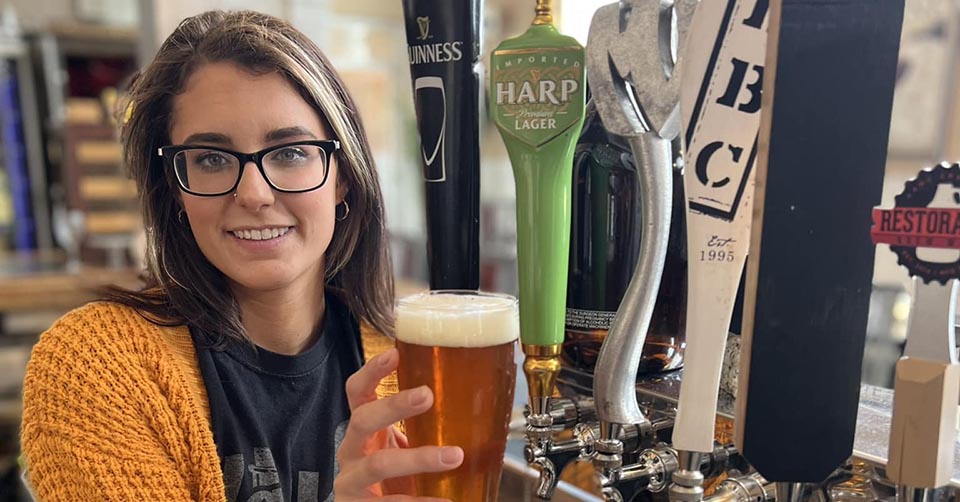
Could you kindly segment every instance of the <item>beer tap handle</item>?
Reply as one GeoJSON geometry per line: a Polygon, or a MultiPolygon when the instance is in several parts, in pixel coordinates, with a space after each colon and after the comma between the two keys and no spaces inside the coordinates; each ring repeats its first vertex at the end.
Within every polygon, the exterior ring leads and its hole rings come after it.
{"type": "MultiPolygon", "coordinates": [[[[869,301],[876,251],[869,241],[868,217],[882,191],[903,10],[903,0],[846,0],[826,3],[806,0],[776,0],[754,3],[769,5],[766,65],[748,68],[751,83],[762,73],[762,114],[758,144],[749,257],[746,274],[734,440],[738,450],[768,481],[821,483],[853,454],[869,301]]],[[[747,89],[739,89],[737,107],[750,108],[747,89]]]]}
{"type": "Polygon", "coordinates": [[[587,71],[598,113],[609,131],[628,138],[636,161],[641,193],[642,225],[640,255],[632,278],[599,354],[593,386],[597,414],[601,424],[594,462],[603,483],[605,500],[622,500],[622,495],[615,487],[622,473],[624,445],[619,437],[625,425],[632,424],[650,428],[650,423],[640,410],[636,395],[635,382],[646,334],[651,318],[665,262],[671,212],[672,184],[672,158],[670,142],[679,132],[679,87],[681,67],[673,57],[680,54],[697,0],[678,0],[666,8],[673,12],[663,12],[665,4],[657,0],[624,0],[598,9],[591,22],[586,56],[587,71]],[[661,27],[663,19],[675,22],[661,27]]]}
{"type": "Polygon", "coordinates": [[[527,380],[530,410],[527,420],[526,440],[531,462],[541,467],[545,486],[553,486],[556,475],[554,462],[548,459],[554,428],[550,405],[560,367],[560,353],[564,335],[571,213],[573,153],[584,122],[585,88],[584,49],[574,38],[560,34],[552,23],[552,0],[537,0],[536,19],[523,35],[502,41],[491,56],[491,116],[501,133],[512,164],[517,194],[517,248],[520,306],[521,342],[525,358],[523,370],[527,380]]]}
{"type": "Polygon", "coordinates": [[[638,165],[640,183],[643,227],[639,259],[631,281],[601,349],[594,384],[594,392],[599,417],[608,423],[637,424],[646,421],[637,404],[635,383],[645,338],[652,315],[665,261],[670,222],[672,197],[672,159],[670,142],[651,133],[628,138],[638,165]]]}
{"type": "Polygon", "coordinates": [[[481,72],[477,65],[482,59],[480,51],[482,0],[464,0],[457,2],[429,0],[402,0],[407,39],[414,107],[418,136],[418,155],[422,170],[424,207],[426,211],[426,252],[430,289],[477,290],[480,286],[480,148],[481,72]],[[441,48],[454,49],[456,56],[440,58],[435,51],[441,48]]]}
{"type": "Polygon", "coordinates": [[[681,82],[680,101],[685,164],[684,176],[688,263],[685,369],[681,385],[676,422],[672,437],[674,447],[680,450],[680,468],[675,475],[670,497],[673,501],[698,502],[703,498],[701,459],[713,449],[716,412],[724,349],[738,288],[749,246],[757,141],[760,122],[760,79],[751,85],[747,79],[738,79],[727,71],[730,60],[742,61],[748,66],[763,67],[766,50],[765,8],[754,2],[725,2],[707,0],[698,5],[690,33],[701,35],[688,41],[683,63],[686,80],[681,82]],[[745,86],[757,106],[732,106],[729,99],[707,99],[708,90],[718,85],[735,99],[745,86]]]}
{"type": "Polygon", "coordinates": [[[735,300],[749,246],[757,141],[760,122],[759,102],[762,82],[736,78],[728,72],[730,59],[735,59],[755,68],[764,64],[766,49],[765,10],[751,8],[757,2],[751,1],[703,1],[698,8],[691,32],[700,35],[688,41],[684,62],[684,75],[690,77],[682,83],[680,101],[683,131],[685,167],[684,182],[686,197],[688,267],[685,368],[681,386],[673,444],[680,450],[709,454],[713,446],[718,393],[725,345],[735,300]],[[725,99],[705,99],[709,89],[718,85],[731,95],[748,93],[758,106],[731,106],[725,99]]]}
{"type": "Polygon", "coordinates": [[[919,172],[915,178],[906,182],[903,192],[896,196],[894,209],[873,209],[873,243],[890,245],[900,265],[906,268],[912,277],[913,290],[904,352],[895,369],[893,411],[890,429],[887,474],[898,486],[898,499],[903,500],[924,500],[933,489],[949,484],[952,476],[958,411],[956,399],[960,391],[960,366],[957,355],[955,325],[960,274],[956,266],[960,247],[952,220],[959,214],[956,207],[960,165],[944,163],[919,172]],[[941,225],[891,225],[894,220],[912,222],[921,217],[941,225]]]}
{"type": "Polygon", "coordinates": [[[925,490],[948,484],[951,477],[954,458],[955,426],[958,412],[956,397],[960,392],[960,371],[955,350],[954,322],[959,281],[950,279],[945,285],[933,282],[926,285],[921,278],[913,278],[914,294],[912,299],[905,353],[896,366],[894,403],[889,452],[888,474],[899,486],[901,499],[922,499],[925,490]]]}
{"type": "MultiPolygon", "coordinates": [[[[591,23],[587,48],[587,71],[597,109],[608,131],[629,139],[637,164],[642,196],[642,236],[640,254],[636,270],[601,349],[594,379],[594,394],[599,419],[606,424],[638,424],[646,420],[639,408],[634,385],[646,332],[649,326],[666,255],[666,246],[670,223],[672,160],[669,142],[679,134],[679,87],[681,67],[673,56],[682,52],[696,0],[676,0],[671,7],[676,26],[661,29],[661,19],[671,19],[663,14],[660,0],[626,0],[598,8],[591,23]]],[[[603,438],[612,438],[612,429],[605,425],[600,431],[603,438]]]]}
{"type": "Polygon", "coordinates": [[[574,38],[558,33],[552,22],[551,0],[538,0],[535,20],[523,35],[502,41],[491,56],[491,115],[501,133],[513,167],[517,196],[517,232],[521,335],[522,348],[526,357],[523,367],[527,379],[532,417],[548,417],[548,406],[560,368],[559,357],[564,334],[570,231],[573,152],[583,124],[585,100],[584,49],[574,38]]]}

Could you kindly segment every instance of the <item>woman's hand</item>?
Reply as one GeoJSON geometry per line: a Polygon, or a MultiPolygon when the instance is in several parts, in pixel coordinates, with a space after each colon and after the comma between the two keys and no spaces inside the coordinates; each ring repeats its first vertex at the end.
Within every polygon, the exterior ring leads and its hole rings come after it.
{"type": "Polygon", "coordinates": [[[399,358],[396,349],[390,349],[367,363],[345,383],[352,416],[345,435],[337,454],[340,471],[334,482],[334,491],[337,502],[358,502],[376,498],[381,502],[437,502],[443,499],[403,495],[412,493],[413,484],[411,475],[452,470],[459,466],[464,458],[460,447],[447,447],[427,446],[408,449],[406,437],[392,425],[403,419],[418,415],[429,409],[433,403],[433,393],[427,386],[407,390],[383,399],[377,399],[376,390],[379,381],[397,369],[399,358]]]}

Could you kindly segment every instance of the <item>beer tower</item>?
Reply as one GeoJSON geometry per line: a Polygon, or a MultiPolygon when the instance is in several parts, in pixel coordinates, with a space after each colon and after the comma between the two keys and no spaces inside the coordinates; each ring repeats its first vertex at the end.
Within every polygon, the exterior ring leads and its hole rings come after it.
{"type": "Polygon", "coordinates": [[[808,0],[774,0],[770,2],[769,27],[752,228],[747,273],[736,426],[737,448],[765,479],[777,482],[777,502],[793,502],[801,497],[804,482],[821,482],[852,454],[868,308],[875,252],[870,237],[870,213],[881,197],[904,0],[846,0],[827,2],[808,0]]]}
{"type": "Polygon", "coordinates": [[[528,451],[535,453],[549,450],[553,422],[547,406],[560,368],[559,359],[563,337],[568,264],[573,151],[583,123],[585,98],[583,48],[574,38],[559,34],[552,23],[551,0],[537,0],[534,22],[524,34],[502,42],[491,56],[491,114],[501,133],[512,164],[516,183],[519,292],[522,347],[526,357],[523,367],[528,383],[531,413],[528,417],[528,451]]]}
{"type": "Polygon", "coordinates": [[[409,59],[425,188],[425,199],[427,222],[427,254],[431,289],[479,289],[479,211],[480,183],[479,133],[480,77],[477,71],[480,54],[479,24],[482,0],[468,0],[453,2],[446,0],[403,0],[409,59]]]}
{"type": "Polygon", "coordinates": [[[672,475],[671,499],[696,502],[703,498],[701,466],[703,457],[713,451],[718,395],[727,332],[749,245],[750,228],[766,40],[766,18],[769,2],[753,0],[701,0],[692,24],[684,58],[684,79],[681,83],[680,100],[683,128],[687,222],[688,275],[686,364],[680,390],[678,409],[672,439],[674,448],[679,451],[679,470],[672,475]]]}
{"type": "MultiPolygon", "coordinates": [[[[640,491],[656,492],[671,484],[673,501],[771,501],[794,502],[830,487],[829,496],[848,496],[854,488],[837,468],[852,456],[874,252],[870,237],[870,214],[881,193],[904,0],[701,0],[695,21],[690,21],[696,1],[625,0],[599,9],[592,22],[587,50],[587,71],[599,112],[609,132],[629,138],[644,182],[643,257],[602,349],[592,393],[575,379],[564,380],[565,398],[549,402],[555,428],[573,428],[573,439],[556,440],[532,457],[544,466],[564,462],[574,453],[593,459],[606,501],[630,500],[640,491]],[[669,203],[669,138],[680,132],[676,112],[678,99],[684,126],[690,262],[704,261],[691,269],[687,359],[682,386],[676,374],[635,381],[637,363],[659,278],[669,203]],[[736,400],[735,445],[714,442],[714,419],[728,425],[734,402],[716,400],[720,352],[746,250],[748,252],[739,390],[736,400]],[[709,497],[703,497],[702,479],[728,474],[709,497]],[[679,395],[677,415],[670,403],[679,395]],[[595,411],[601,423],[587,418],[595,411]]],[[[910,322],[911,338],[900,378],[915,390],[898,391],[888,472],[901,486],[901,499],[929,498],[931,488],[945,484],[957,387],[947,314],[926,315],[924,308],[945,312],[954,289],[927,285],[914,301],[939,304],[918,307],[910,322]],[[905,413],[919,400],[935,409],[923,415],[905,413]],[[931,434],[908,436],[917,430],[931,434]]],[[[942,168],[952,176],[942,198],[960,202],[960,166],[942,168]]],[[[855,458],[876,463],[876,440],[860,440],[855,458]]],[[[936,220],[959,228],[960,209],[938,209],[936,220]]],[[[543,470],[537,495],[547,499],[556,472],[543,470]]],[[[960,273],[960,251],[954,249],[945,267],[960,273]]],[[[881,412],[869,405],[862,409],[868,425],[881,412]]],[[[881,393],[865,395],[865,403],[883,403],[881,393]]],[[[960,248],[960,236],[951,234],[948,247],[960,248]]]]}
{"type": "Polygon", "coordinates": [[[919,173],[916,179],[907,182],[903,193],[896,197],[896,207],[891,210],[874,210],[873,242],[887,244],[913,278],[913,291],[904,354],[896,366],[894,404],[888,452],[888,476],[897,484],[899,501],[917,501],[934,500],[932,489],[949,484],[953,468],[957,413],[957,397],[960,392],[960,366],[957,361],[955,327],[956,306],[960,268],[960,165],[945,163],[919,173]]]}

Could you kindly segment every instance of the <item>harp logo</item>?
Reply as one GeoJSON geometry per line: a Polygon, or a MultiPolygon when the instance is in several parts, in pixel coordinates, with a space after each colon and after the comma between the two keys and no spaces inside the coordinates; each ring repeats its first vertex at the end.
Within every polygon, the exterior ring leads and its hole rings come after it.
{"type": "Polygon", "coordinates": [[[576,46],[548,52],[532,52],[528,50],[509,50],[494,53],[491,93],[495,107],[495,121],[507,132],[521,138],[529,144],[538,147],[583,120],[584,86],[583,50],[576,46]]]}
{"type": "Polygon", "coordinates": [[[430,17],[417,17],[416,21],[419,29],[420,35],[417,39],[425,41],[429,38],[430,22],[430,17]]]}

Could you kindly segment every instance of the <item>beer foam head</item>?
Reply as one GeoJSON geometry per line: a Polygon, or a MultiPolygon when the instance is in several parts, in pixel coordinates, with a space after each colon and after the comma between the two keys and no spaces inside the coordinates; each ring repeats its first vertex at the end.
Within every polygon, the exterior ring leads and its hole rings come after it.
{"type": "Polygon", "coordinates": [[[503,344],[516,340],[519,336],[519,317],[515,299],[509,296],[480,293],[426,292],[400,299],[397,307],[396,336],[399,341],[419,345],[453,347],[484,347],[503,344]]]}

